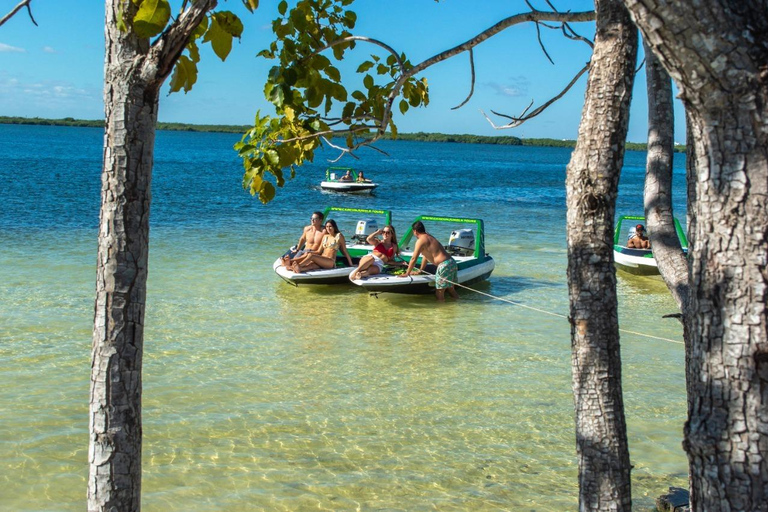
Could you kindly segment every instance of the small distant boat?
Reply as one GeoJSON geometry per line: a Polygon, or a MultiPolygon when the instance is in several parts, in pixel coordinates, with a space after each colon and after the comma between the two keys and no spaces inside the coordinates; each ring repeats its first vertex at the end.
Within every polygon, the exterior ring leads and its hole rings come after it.
{"type": "MultiPolygon", "coordinates": [[[[492,257],[485,252],[483,220],[478,219],[419,216],[410,223],[418,221],[457,225],[467,224],[473,227],[452,230],[445,249],[456,260],[458,268],[457,283],[466,285],[488,279],[495,268],[495,263],[492,257]]],[[[384,272],[352,281],[355,284],[370,292],[385,292],[409,294],[434,293],[436,266],[428,263],[423,274],[416,273],[404,278],[397,274],[403,274],[404,267],[388,266],[384,268],[384,272]]],[[[413,236],[412,230],[410,227],[400,242],[401,256],[405,261],[410,261],[413,253],[410,249],[409,244],[413,236]]],[[[420,264],[420,257],[415,268],[420,264]]],[[[430,228],[435,229],[435,223],[430,228]]]]}
{"type": "Polygon", "coordinates": [[[324,219],[334,218],[338,224],[343,225],[332,213],[344,214],[348,217],[352,214],[357,216],[357,220],[354,235],[346,237],[346,247],[352,259],[354,266],[349,267],[345,257],[338,251],[336,259],[336,267],[329,269],[317,269],[299,273],[294,272],[289,268],[284,267],[281,263],[282,257],[278,257],[273,264],[273,269],[277,275],[292,285],[309,284],[334,284],[349,283],[349,275],[358,265],[360,258],[372,252],[374,247],[366,242],[368,235],[377,231],[381,227],[391,224],[391,212],[387,210],[338,207],[328,207],[323,211],[324,219]],[[375,216],[383,217],[383,225],[379,223],[375,216]]]}
{"type": "Polygon", "coordinates": [[[370,193],[379,186],[370,180],[366,179],[362,171],[357,171],[351,168],[339,167],[329,167],[326,171],[326,179],[319,184],[323,190],[348,193],[370,193]]]}
{"type": "MultiPolygon", "coordinates": [[[[635,233],[636,224],[645,224],[645,217],[626,215],[620,217],[616,226],[614,237],[614,261],[617,269],[636,275],[651,276],[660,274],[652,249],[644,249],[630,248],[626,246],[627,242],[635,233]]],[[[683,250],[687,254],[688,246],[688,241],[679,221],[674,219],[675,228],[683,250]]]]}

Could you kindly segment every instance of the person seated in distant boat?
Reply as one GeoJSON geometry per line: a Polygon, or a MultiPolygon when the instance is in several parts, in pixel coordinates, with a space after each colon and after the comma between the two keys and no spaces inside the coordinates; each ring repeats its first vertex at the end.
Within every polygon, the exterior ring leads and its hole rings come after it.
{"type": "Polygon", "coordinates": [[[435,281],[436,297],[438,301],[444,301],[445,290],[455,299],[459,298],[454,286],[457,280],[458,264],[446,251],[441,243],[435,238],[427,233],[422,222],[417,220],[412,226],[413,233],[417,240],[410,260],[406,272],[398,277],[409,277],[412,272],[422,272],[428,262],[437,265],[437,269],[435,273],[435,281]],[[413,268],[420,254],[423,258],[419,270],[413,268]]]}
{"type": "Polygon", "coordinates": [[[627,248],[650,249],[651,245],[644,228],[643,224],[638,224],[635,228],[635,232],[630,238],[627,243],[627,248]]]}
{"type": "Polygon", "coordinates": [[[373,252],[361,258],[358,266],[350,275],[350,280],[356,280],[364,277],[381,273],[385,265],[392,264],[400,253],[395,231],[391,225],[388,225],[383,228],[378,230],[367,237],[366,242],[374,247],[373,252]],[[380,234],[384,237],[381,240],[376,236],[380,234]]]}
{"type": "Polygon", "coordinates": [[[324,217],[322,212],[315,211],[311,216],[311,224],[305,227],[301,236],[297,244],[282,257],[282,265],[290,268],[294,260],[310,252],[315,252],[319,249],[321,241],[325,233],[322,223],[324,217]]]}
{"type": "Polygon", "coordinates": [[[357,182],[364,183],[368,183],[372,180],[365,179],[364,175],[363,171],[359,171],[357,175],[357,182]]]}
{"type": "Polygon", "coordinates": [[[354,181],[354,179],[351,173],[351,170],[348,169],[344,175],[340,178],[340,181],[354,181]]]}
{"type": "Polygon", "coordinates": [[[337,252],[340,250],[347,260],[349,266],[353,265],[351,257],[347,250],[345,238],[339,230],[335,220],[329,219],[325,225],[325,230],[326,234],[322,237],[318,252],[312,252],[298,258],[293,261],[291,267],[294,272],[299,273],[321,268],[324,269],[330,269],[335,268],[337,252]]]}

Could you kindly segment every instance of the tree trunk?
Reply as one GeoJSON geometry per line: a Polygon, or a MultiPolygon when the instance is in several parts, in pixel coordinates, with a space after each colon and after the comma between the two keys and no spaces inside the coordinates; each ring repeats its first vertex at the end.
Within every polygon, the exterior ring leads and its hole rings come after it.
{"type": "Polygon", "coordinates": [[[631,510],[630,465],[623,405],[615,271],[612,252],[615,205],[626,137],[637,47],[637,32],[621,2],[617,0],[597,0],[596,5],[596,36],[577,144],[567,169],[567,234],[573,377],[579,476],[580,510],[631,510]]]}
{"type": "Polygon", "coordinates": [[[672,202],[672,177],[674,146],[674,117],[671,78],[651,50],[645,45],[648,106],[648,146],[644,201],[645,216],[653,249],[653,254],[662,277],[677,303],[682,315],[687,311],[689,287],[688,282],[688,267],[675,226],[672,202]]]}
{"type": "Polygon", "coordinates": [[[689,458],[691,477],[691,505],[695,511],[726,510],[768,510],[768,316],[765,304],[768,291],[768,82],[768,19],[765,0],[682,2],[675,0],[625,0],[649,44],[676,82],[688,112],[695,161],[695,221],[692,226],[690,363],[687,372],[690,385],[689,412],[684,444],[689,458]]]}
{"type": "Polygon", "coordinates": [[[92,355],[88,500],[88,511],[113,510],[127,511],[140,510],[142,425],[141,414],[143,332],[146,298],[151,174],[158,102],[157,88],[148,88],[138,75],[136,63],[146,51],[148,45],[129,33],[120,32],[115,21],[116,7],[109,0],[106,4],[105,112],[106,119],[97,269],[95,312],[92,355]]]}

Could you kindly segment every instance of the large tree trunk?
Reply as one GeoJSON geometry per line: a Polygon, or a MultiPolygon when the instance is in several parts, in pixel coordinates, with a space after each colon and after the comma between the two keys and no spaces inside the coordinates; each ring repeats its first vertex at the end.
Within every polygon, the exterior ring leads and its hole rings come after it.
{"type": "Polygon", "coordinates": [[[644,201],[645,216],[652,244],[654,256],[661,274],[683,314],[687,311],[689,287],[688,282],[688,267],[675,226],[672,202],[672,177],[674,146],[674,115],[671,78],[651,50],[645,45],[648,106],[648,145],[644,201]]]}
{"type": "Polygon", "coordinates": [[[768,510],[768,316],[766,306],[768,287],[768,114],[768,19],[765,0],[682,2],[675,0],[625,0],[649,44],[676,82],[687,109],[696,157],[695,182],[695,219],[691,232],[691,349],[688,379],[690,384],[689,417],[684,433],[691,471],[691,503],[694,510],[768,510]]]}
{"type": "Polygon", "coordinates": [[[596,38],[577,144],[567,170],[567,234],[573,377],[579,474],[580,510],[631,511],[630,465],[623,405],[615,271],[613,261],[613,227],[619,176],[623,160],[637,48],[637,32],[621,2],[617,0],[597,0],[596,5],[596,38]]]}
{"type": "Polygon", "coordinates": [[[141,409],[143,330],[146,298],[151,174],[158,102],[157,88],[150,88],[137,76],[135,63],[147,49],[147,43],[117,29],[113,4],[107,1],[105,79],[104,101],[106,117],[96,289],[91,382],[88,510],[140,510],[142,428],[141,409]]]}

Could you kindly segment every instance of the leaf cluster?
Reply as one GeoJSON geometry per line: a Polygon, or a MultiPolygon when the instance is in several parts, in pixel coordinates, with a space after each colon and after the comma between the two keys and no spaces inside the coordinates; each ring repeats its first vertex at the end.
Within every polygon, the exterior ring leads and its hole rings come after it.
{"type": "MultiPolygon", "coordinates": [[[[192,32],[182,54],[175,62],[170,83],[170,93],[177,92],[183,89],[185,93],[190,91],[197,79],[198,71],[197,65],[200,61],[199,43],[210,44],[215,54],[224,62],[231,50],[233,39],[242,37],[243,25],[238,16],[229,11],[209,11],[192,32]]],[[[130,29],[138,38],[151,39],[168,32],[173,23],[169,0],[129,0],[122,5],[117,14],[119,30],[128,33],[130,29]]],[[[258,7],[258,0],[241,0],[246,8],[252,13],[258,7]]],[[[184,13],[189,0],[184,0],[180,14],[184,13]]]]}
{"type": "Polygon", "coordinates": [[[397,130],[391,118],[391,108],[396,98],[400,97],[399,108],[401,112],[429,103],[426,79],[418,80],[408,74],[412,66],[405,56],[378,42],[351,34],[357,19],[356,14],[347,8],[354,0],[300,0],[289,11],[287,0],[282,0],[278,6],[279,17],[272,24],[275,40],[258,56],[277,61],[270,70],[264,90],[265,97],[274,105],[276,115],[262,117],[258,112],[254,124],[235,147],[243,161],[245,171],[243,186],[265,203],[274,198],[275,188],[265,177],[270,173],[281,188],[284,183],[283,169],[289,169],[291,178],[295,176],[295,167],[313,159],[315,150],[326,140],[341,137],[346,149],[329,144],[347,153],[363,145],[369,145],[390,129],[396,136],[397,130]],[[337,63],[345,58],[348,51],[363,43],[378,44],[390,53],[384,58],[372,53],[356,70],[363,77],[359,88],[345,87],[337,63]]]}

